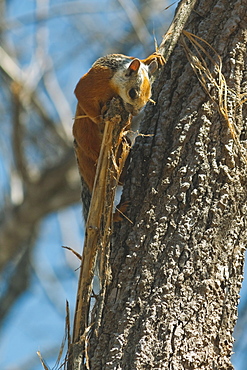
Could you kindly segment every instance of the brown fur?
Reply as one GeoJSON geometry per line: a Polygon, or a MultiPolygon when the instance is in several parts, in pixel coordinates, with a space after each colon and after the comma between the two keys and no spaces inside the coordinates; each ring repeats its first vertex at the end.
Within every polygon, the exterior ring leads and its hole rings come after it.
{"type": "MultiPolygon", "coordinates": [[[[131,57],[127,57],[123,55],[114,54],[101,58],[95,62],[91,69],[81,78],[76,87],[75,92],[78,102],[75,120],[73,127],[73,133],[75,140],[75,149],[80,173],[89,188],[90,192],[92,192],[97,162],[99,155],[102,139],[103,128],[100,124],[102,123],[102,110],[109,101],[114,97],[121,95],[120,90],[131,88],[131,81],[130,86],[118,86],[118,80],[114,81],[114,76],[124,63],[136,59],[131,57]]],[[[135,101],[136,106],[131,113],[136,114],[147,102],[151,94],[151,86],[150,79],[145,75],[140,87],[140,96],[135,101]]],[[[158,54],[153,54],[141,62],[149,66],[155,59],[159,65],[164,65],[164,58],[158,54]]],[[[132,81],[136,75],[133,73],[132,81]]],[[[129,105],[126,105],[127,108],[132,109],[129,105]]],[[[135,64],[132,69],[136,69],[135,64]]]]}

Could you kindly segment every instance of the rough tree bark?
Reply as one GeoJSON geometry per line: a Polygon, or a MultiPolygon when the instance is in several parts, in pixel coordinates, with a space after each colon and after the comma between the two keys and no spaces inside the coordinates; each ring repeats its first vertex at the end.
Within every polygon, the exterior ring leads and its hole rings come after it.
{"type": "MultiPolygon", "coordinates": [[[[202,38],[212,45],[222,58],[223,71],[229,90],[227,97],[229,121],[236,125],[236,130],[242,149],[237,145],[229,128],[229,122],[220,114],[217,102],[212,101],[202,87],[187,60],[184,48],[178,45],[154,87],[154,98],[156,105],[147,107],[145,119],[142,125],[142,132],[151,135],[138,137],[132,152],[132,160],[123,196],[130,201],[128,216],[133,222],[123,221],[115,230],[111,255],[112,279],[107,291],[102,323],[98,336],[92,333],[89,351],[91,369],[233,369],[230,359],[233,342],[232,334],[237,315],[237,306],[242,277],[245,247],[247,238],[246,225],[247,192],[246,187],[246,155],[244,151],[246,140],[246,104],[239,104],[242,95],[246,90],[246,48],[247,0],[199,0],[185,29],[202,38]]],[[[207,88],[214,97],[218,94],[209,82],[207,88]]]]}

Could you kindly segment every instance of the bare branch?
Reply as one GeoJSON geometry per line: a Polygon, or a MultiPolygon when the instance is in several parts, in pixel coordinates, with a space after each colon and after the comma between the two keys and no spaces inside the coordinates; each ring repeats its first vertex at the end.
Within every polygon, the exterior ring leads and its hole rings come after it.
{"type": "Polygon", "coordinates": [[[19,97],[20,93],[20,86],[17,84],[13,84],[12,88],[13,96],[13,118],[12,141],[12,151],[13,149],[15,163],[18,174],[25,183],[30,183],[30,175],[28,171],[28,167],[23,148],[24,138],[25,135],[24,130],[24,126],[22,121],[23,113],[23,107],[20,103],[19,97]]]}
{"type": "Polygon", "coordinates": [[[17,206],[12,206],[2,219],[0,231],[0,243],[1,247],[0,266],[0,271],[8,261],[15,256],[16,252],[20,250],[20,246],[25,245],[43,217],[49,213],[57,210],[79,201],[80,187],[80,182],[76,170],[76,166],[73,149],[56,165],[52,168],[46,169],[38,180],[27,188],[23,202],[17,206]]]}
{"type": "Polygon", "coordinates": [[[36,231],[38,230],[33,230],[32,234],[30,234],[30,238],[26,241],[26,246],[17,253],[15,258],[12,260],[10,268],[11,272],[4,274],[5,286],[4,292],[0,295],[0,322],[2,322],[8,313],[12,305],[15,301],[20,295],[27,287],[29,282],[29,274],[30,268],[29,263],[30,251],[30,247],[32,243],[36,236],[36,231]]]}
{"type": "Polygon", "coordinates": [[[159,47],[159,52],[165,56],[165,57],[167,61],[176,45],[179,38],[192,11],[195,5],[197,0],[182,0],[179,4],[178,9],[177,7],[176,13],[172,22],[169,28],[163,38],[162,42],[159,47]]]}
{"type": "MultiPolygon", "coordinates": [[[[83,251],[82,262],[78,284],[77,301],[75,316],[74,320],[73,343],[71,347],[69,369],[77,369],[76,364],[83,363],[82,350],[85,349],[88,335],[92,326],[95,331],[99,329],[103,306],[104,298],[108,282],[109,272],[110,237],[113,230],[113,206],[115,193],[121,171],[126,159],[128,152],[127,147],[123,152],[119,166],[116,162],[116,155],[124,132],[129,125],[129,115],[124,109],[119,99],[113,98],[104,121],[105,125],[103,138],[95,176],[94,185],[86,227],[85,239],[83,251]],[[98,304],[95,322],[89,323],[89,313],[91,301],[92,287],[96,261],[98,256],[101,291],[98,297],[98,304]],[[81,353],[77,354],[79,348],[81,353]]],[[[87,355],[85,352],[85,357],[87,360],[87,355]]]]}
{"type": "Polygon", "coordinates": [[[134,30],[135,30],[136,34],[138,37],[141,44],[145,45],[146,41],[150,38],[150,34],[143,18],[136,6],[132,0],[118,0],[121,5],[125,11],[131,23],[134,30]]]}
{"type": "Polygon", "coordinates": [[[61,145],[66,147],[71,146],[71,136],[68,137],[68,133],[61,129],[57,130],[54,122],[51,118],[49,114],[35,92],[31,89],[27,83],[27,77],[25,73],[21,69],[18,65],[16,61],[0,46],[0,70],[2,70],[7,78],[12,82],[16,83],[19,87],[20,91],[19,98],[20,103],[26,108],[27,103],[31,102],[34,107],[41,118],[44,124],[47,128],[55,133],[61,145]]]}
{"type": "MultiPolygon", "coordinates": [[[[72,122],[72,112],[69,105],[59,84],[55,74],[55,71],[50,68],[49,72],[45,73],[44,78],[44,83],[48,93],[57,110],[60,120],[60,122],[67,137],[70,138],[70,139],[72,143],[72,134],[71,129],[67,122],[72,122]]],[[[59,126],[59,130],[61,129],[59,126]]]]}

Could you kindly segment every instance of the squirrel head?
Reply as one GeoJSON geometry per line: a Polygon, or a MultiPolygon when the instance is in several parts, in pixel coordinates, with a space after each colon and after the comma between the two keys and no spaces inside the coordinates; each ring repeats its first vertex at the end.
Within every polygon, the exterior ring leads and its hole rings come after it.
{"type": "Polygon", "coordinates": [[[123,100],[124,104],[126,110],[133,115],[137,115],[146,104],[151,96],[151,77],[158,67],[158,64],[156,60],[154,60],[148,65],[146,65],[136,58],[129,62],[122,68],[115,72],[114,76],[112,77],[111,82],[118,94],[123,100]]]}

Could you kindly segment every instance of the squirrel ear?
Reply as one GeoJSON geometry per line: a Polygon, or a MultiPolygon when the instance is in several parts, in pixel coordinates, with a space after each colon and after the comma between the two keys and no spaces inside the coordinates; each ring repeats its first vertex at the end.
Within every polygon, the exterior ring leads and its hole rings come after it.
{"type": "Polygon", "coordinates": [[[148,70],[150,75],[154,74],[154,73],[158,68],[158,63],[156,59],[154,59],[148,66],[148,70]]]}
{"type": "Polygon", "coordinates": [[[141,61],[138,59],[134,59],[130,64],[127,70],[127,71],[126,75],[129,76],[133,73],[137,73],[140,67],[141,61]]]}

